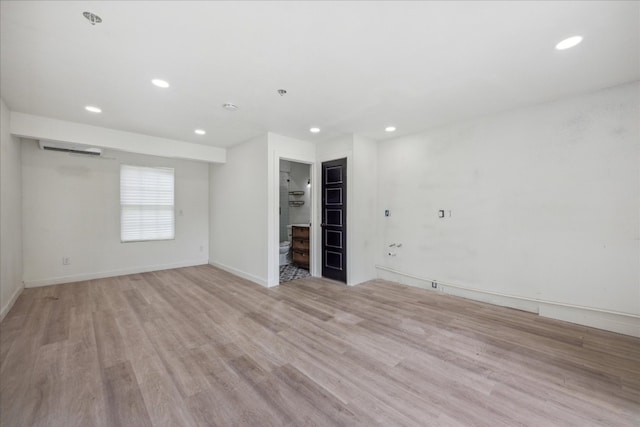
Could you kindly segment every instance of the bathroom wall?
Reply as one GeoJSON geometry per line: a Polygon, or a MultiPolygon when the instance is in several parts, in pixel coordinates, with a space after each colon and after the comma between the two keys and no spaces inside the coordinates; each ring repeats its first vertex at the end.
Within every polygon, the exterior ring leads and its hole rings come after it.
{"type": "Polygon", "coordinates": [[[290,175],[290,162],[284,160],[280,160],[279,187],[279,204],[280,208],[279,215],[279,240],[284,241],[288,240],[288,234],[287,227],[290,223],[289,207],[288,198],[290,175]]]}
{"type": "Polygon", "coordinates": [[[280,241],[288,240],[288,234],[287,225],[294,224],[309,224],[311,221],[311,193],[310,188],[307,184],[310,178],[310,165],[296,162],[292,162],[285,160],[280,160],[280,234],[280,241]],[[290,206],[289,201],[301,201],[305,204],[301,206],[290,206]],[[290,195],[289,191],[304,191],[304,195],[290,195]]]}
{"type": "Polygon", "coordinates": [[[310,178],[310,165],[294,162],[290,162],[290,176],[289,191],[304,191],[304,195],[300,196],[289,196],[289,200],[301,201],[305,204],[301,206],[289,206],[289,224],[308,224],[311,219],[311,201],[310,188],[307,184],[310,178]]]}

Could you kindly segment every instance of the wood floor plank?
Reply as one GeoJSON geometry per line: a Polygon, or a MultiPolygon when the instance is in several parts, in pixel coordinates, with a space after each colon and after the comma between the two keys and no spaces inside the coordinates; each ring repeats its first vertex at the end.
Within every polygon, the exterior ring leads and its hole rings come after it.
{"type": "Polygon", "coordinates": [[[25,409],[32,404],[28,396],[33,394],[34,387],[31,383],[31,379],[36,363],[50,307],[49,300],[42,297],[42,293],[38,290],[25,290],[19,299],[24,298],[29,301],[22,304],[22,307],[26,312],[24,325],[11,343],[0,370],[0,421],[5,421],[9,425],[28,425],[25,419],[29,414],[25,409]]]}
{"type": "Polygon", "coordinates": [[[152,325],[148,324],[145,329],[149,335],[159,357],[165,368],[165,372],[175,385],[184,399],[207,389],[208,383],[204,375],[202,368],[198,364],[194,363],[194,359],[189,350],[180,346],[179,342],[172,337],[170,332],[166,332],[159,329],[152,325]],[[172,344],[165,346],[169,342],[172,344]]]}
{"type": "Polygon", "coordinates": [[[329,280],[313,277],[292,281],[275,288],[263,288],[224,271],[205,265],[25,290],[0,325],[0,425],[13,426],[281,426],[377,426],[640,426],[640,339],[539,317],[528,313],[378,280],[350,288],[329,280]]]}
{"type": "MultiPolygon", "coordinates": [[[[105,391],[100,373],[101,369],[96,348],[90,348],[86,346],[87,341],[80,340],[67,342],[65,370],[63,372],[64,386],[60,397],[63,403],[65,417],[58,423],[53,423],[49,415],[43,418],[51,425],[65,425],[70,427],[95,426],[107,426],[107,412],[105,391]]],[[[89,323],[87,329],[91,328],[91,323],[89,323]]],[[[86,321],[91,322],[91,316],[86,321]]]]}
{"type": "Polygon", "coordinates": [[[106,368],[127,360],[127,350],[116,321],[113,311],[109,308],[106,308],[93,313],[93,324],[97,350],[101,367],[106,368]]]}
{"type": "Polygon", "coordinates": [[[71,305],[65,305],[57,296],[51,300],[51,306],[44,333],[42,345],[44,345],[61,341],[68,340],[71,305]]]}
{"type": "Polygon", "coordinates": [[[139,388],[150,418],[151,424],[155,426],[181,426],[186,427],[195,425],[195,422],[178,390],[169,377],[167,377],[165,369],[161,361],[156,357],[152,356],[150,357],[142,358],[132,362],[132,368],[135,373],[139,388]]]}
{"type": "Polygon", "coordinates": [[[53,343],[40,346],[31,378],[30,385],[25,397],[28,403],[24,410],[28,417],[24,420],[26,425],[46,426],[51,421],[56,424],[60,424],[65,418],[65,408],[61,398],[65,385],[62,375],[65,370],[65,346],[63,342],[58,341],[53,343]]]}
{"type": "Polygon", "coordinates": [[[151,421],[143,398],[131,365],[128,361],[115,364],[109,367],[103,369],[103,375],[106,391],[106,396],[108,409],[107,413],[109,422],[108,424],[114,426],[126,426],[133,425],[142,427],[151,426],[151,421]]]}

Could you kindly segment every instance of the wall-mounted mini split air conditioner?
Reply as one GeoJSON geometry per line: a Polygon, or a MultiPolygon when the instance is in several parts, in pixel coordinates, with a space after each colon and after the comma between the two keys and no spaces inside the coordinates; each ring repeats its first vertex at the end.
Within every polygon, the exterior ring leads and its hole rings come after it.
{"type": "Polygon", "coordinates": [[[103,152],[102,149],[70,143],[54,141],[40,140],[39,143],[40,148],[44,150],[63,152],[74,154],[93,156],[102,156],[103,152]]]}

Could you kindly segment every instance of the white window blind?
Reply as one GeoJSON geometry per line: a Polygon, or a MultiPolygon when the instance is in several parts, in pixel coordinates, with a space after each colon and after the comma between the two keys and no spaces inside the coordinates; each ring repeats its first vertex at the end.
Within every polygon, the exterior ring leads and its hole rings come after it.
{"type": "Polygon", "coordinates": [[[121,165],[120,176],[121,230],[121,242],[175,239],[174,191],[174,168],[163,168],[143,167],[127,165],[121,165]]]}

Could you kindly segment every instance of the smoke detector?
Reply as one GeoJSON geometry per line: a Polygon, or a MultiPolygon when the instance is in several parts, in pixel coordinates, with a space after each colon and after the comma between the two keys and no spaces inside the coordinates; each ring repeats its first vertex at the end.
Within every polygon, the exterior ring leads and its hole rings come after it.
{"type": "Polygon", "coordinates": [[[287,94],[287,91],[284,89],[278,89],[277,92],[280,96],[283,96],[287,94]]]}
{"type": "Polygon", "coordinates": [[[83,16],[88,20],[90,21],[91,25],[95,25],[96,23],[100,23],[103,21],[102,20],[99,16],[94,14],[90,12],[83,12],[83,16]]]}

